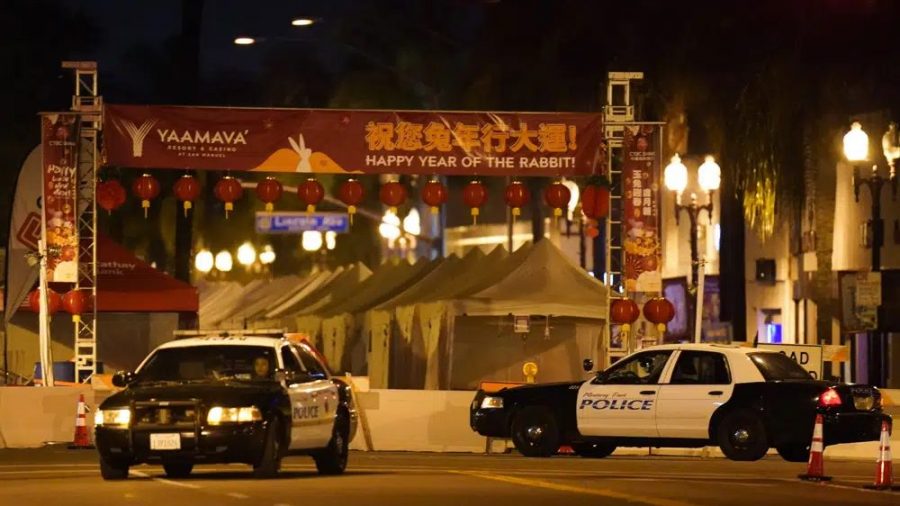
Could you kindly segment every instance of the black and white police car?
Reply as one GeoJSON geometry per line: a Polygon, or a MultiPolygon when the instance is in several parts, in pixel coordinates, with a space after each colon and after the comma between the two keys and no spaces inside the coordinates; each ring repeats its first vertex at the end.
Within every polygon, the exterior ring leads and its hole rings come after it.
{"type": "MultiPolygon", "coordinates": [[[[823,413],[825,445],[878,440],[881,422],[891,418],[882,412],[880,394],[875,387],[814,380],[802,367],[782,353],[754,348],[709,344],[658,345],[629,355],[587,381],[573,383],[526,385],[489,393],[478,391],[471,406],[470,425],[479,435],[512,439],[516,448],[525,456],[546,457],[555,454],[561,445],[570,445],[579,456],[601,458],[610,455],[618,446],[697,447],[715,444],[732,460],[758,460],[773,446],[786,461],[806,461],[816,414],[823,413]]],[[[594,368],[586,359],[585,369],[594,368]]]]}
{"type": "Polygon", "coordinates": [[[138,463],[161,464],[169,477],[186,477],[196,463],[244,463],[252,465],[254,476],[262,478],[276,475],[283,457],[290,454],[311,455],[321,474],[341,474],[347,465],[348,446],[356,431],[357,417],[349,386],[331,376],[324,362],[309,344],[291,342],[281,336],[223,333],[176,340],[162,345],[153,351],[134,372],[118,373],[113,377],[114,385],[125,388],[104,401],[95,413],[95,443],[99,452],[102,478],[109,480],[127,478],[130,467],[138,463]]]}

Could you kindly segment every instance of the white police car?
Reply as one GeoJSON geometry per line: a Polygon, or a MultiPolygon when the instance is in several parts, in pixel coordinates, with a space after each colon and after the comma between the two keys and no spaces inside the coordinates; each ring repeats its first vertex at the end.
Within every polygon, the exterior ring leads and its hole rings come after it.
{"type": "MultiPolygon", "coordinates": [[[[871,386],[842,384],[812,379],[806,371],[788,357],[777,352],[753,348],[710,344],[655,345],[624,358],[590,380],[574,383],[528,385],[504,389],[495,393],[478,392],[471,406],[470,423],[472,429],[483,436],[511,438],[519,451],[526,456],[545,457],[555,454],[561,445],[570,444],[578,455],[598,458],[608,456],[619,446],[703,447],[714,443],[732,460],[758,460],[773,446],[786,461],[806,461],[816,413],[823,413],[825,445],[878,440],[882,421],[891,417],[882,413],[879,390],[871,386]]],[[[589,360],[585,363],[587,371],[593,368],[589,360]]]]}
{"type": "Polygon", "coordinates": [[[341,474],[347,465],[348,447],[356,431],[357,415],[349,386],[333,377],[318,352],[306,342],[292,342],[279,335],[269,336],[249,331],[245,334],[231,332],[178,340],[161,345],[148,356],[135,372],[120,372],[113,377],[114,384],[125,388],[104,401],[95,415],[95,441],[99,453],[102,478],[109,480],[127,478],[130,466],[142,463],[161,464],[170,478],[181,478],[190,474],[195,464],[218,463],[245,463],[253,466],[254,476],[262,478],[277,475],[283,456],[297,454],[312,456],[321,474],[341,474]]]}

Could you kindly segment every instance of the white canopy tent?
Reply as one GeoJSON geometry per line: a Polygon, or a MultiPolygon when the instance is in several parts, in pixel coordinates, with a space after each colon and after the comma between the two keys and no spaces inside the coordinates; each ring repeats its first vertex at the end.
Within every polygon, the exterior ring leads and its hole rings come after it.
{"type": "Polygon", "coordinates": [[[322,318],[316,312],[331,303],[343,301],[352,296],[363,282],[372,275],[372,271],[362,263],[356,263],[347,268],[338,276],[334,278],[327,284],[322,286],[297,303],[297,311],[283,316],[285,320],[294,319],[292,330],[305,334],[316,346],[320,348],[321,322],[322,318]]]}

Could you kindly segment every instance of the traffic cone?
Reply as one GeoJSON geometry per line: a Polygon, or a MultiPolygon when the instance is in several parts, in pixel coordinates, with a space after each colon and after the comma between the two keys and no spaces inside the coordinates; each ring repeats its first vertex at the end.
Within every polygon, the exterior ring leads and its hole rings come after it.
{"type": "Polygon", "coordinates": [[[90,441],[86,420],[87,407],[84,400],[84,395],[80,394],[77,406],[77,414],[76,418],[74,440],[68,447],[70,449],[93,449],[94,447],[90,441]]]}
{"type": "Polygon", "coordinates": [[[892,457],[890,445],[890,431],[888,421],[883,421],[881,428],[879,456],[877,461],[875,483],[870,486],[865,487],[880,490],[888,490],[892,489],[892,457]]]}
{"type": "Polygon", "coordinates": [[[823,454],[824,450],[823,439],[823,415],[817,414],[815,421],[814,431],[810,448],[810,452],[806,474],[797,475],[800,479],[810,481],[829,481],[833,478],[824,475],[824,467],[823,454]]]}

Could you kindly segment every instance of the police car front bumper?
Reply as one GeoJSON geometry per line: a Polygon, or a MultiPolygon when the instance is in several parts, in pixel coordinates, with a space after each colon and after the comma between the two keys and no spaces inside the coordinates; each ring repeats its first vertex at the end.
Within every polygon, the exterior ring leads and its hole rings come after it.
{"type": "Polygon", "coordinates": [[[882,422],[887,421],[890,427],[892,420],[889,415],[878,412],[846,412],[842,413],[829,413],[824,415],[824,445],[873,441],[879,440],[882,422]]]}
{"type": "Polygon", "coordinates": [[[209,427],[203,427],[194,431],[173,431],[146,429],[128,429],[101,427],[95,428],[95,444],[103,459],[127,462],[131,464],[146,463],[160,463],[164,461],[186,461],[198,463],[255,463],[260,459],[265,443],[266,427],[264,422],[253,422],[209,427]],[[161,450],[151,449],[150,444],[151,434],[167,434],[178,433],[180,441],[180,449],[172,450],[161,450]]]}

